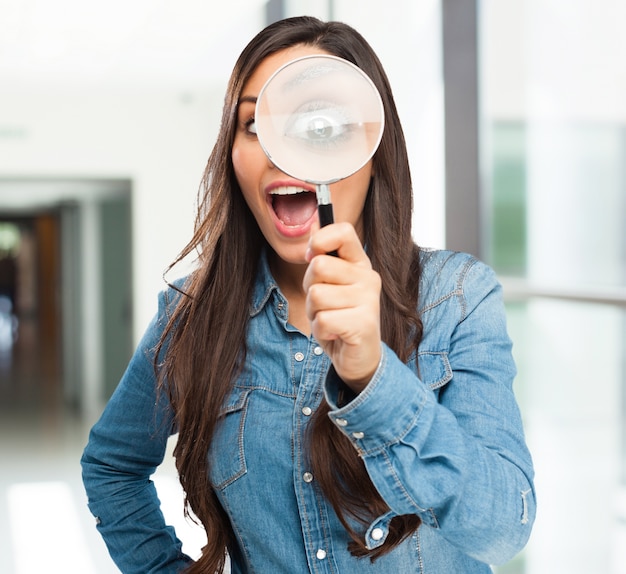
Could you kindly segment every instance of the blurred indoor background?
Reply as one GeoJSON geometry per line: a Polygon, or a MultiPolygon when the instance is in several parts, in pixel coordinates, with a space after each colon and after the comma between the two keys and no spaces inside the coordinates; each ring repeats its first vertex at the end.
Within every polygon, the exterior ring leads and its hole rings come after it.
{"type": "MultiPolygon", "coordinates": [[[[164,285],[162,273],[191,236],[199,182],[217,130],[228,75],[241,48],[262,26],[280,17],[304,14],[346,21],[361,31],[378,53],[390,77],[408,141],[415,187],[414,237],[421,245],[471,251],[493,266],[503,282],[519,375],[516,388],[536,465],[539,514],[529,546],[511,562],[496,569],[497,574],[626,574],[626,37],[626,3],[622,0],[243,0],[110,0],[106,3],[83,0],[0,0],[0,572],[9,574],[60,573],[101,574],[116,573],[87,510],[78,461],[89,429],[116,385],[137,340],[156,309],[156,294],[164,285]]],[[[155,477],[166,513],[193,556],[202,544],[202,533],[182,519],[180,492],[170,456],[155,477]]]]}

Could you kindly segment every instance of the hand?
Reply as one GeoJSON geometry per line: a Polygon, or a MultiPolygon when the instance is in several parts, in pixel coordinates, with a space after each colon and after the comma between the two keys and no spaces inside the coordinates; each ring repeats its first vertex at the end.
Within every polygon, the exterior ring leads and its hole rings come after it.
{"type": "Polygon", "coordinates": [[[309,264],[302,283],[306,294],[306,312],[311,323],[312,333],[330,358],[339,377],[356,393],[362,391],[371,379],[377,369],[381,355],[380,306],[381,281],[378,273],[374,271],[353,226],[347,222],[324,226],[311,236],[307,257],[309,264]],[[337,251],[338,257],[326,255],[333,250],[337,251]]]}

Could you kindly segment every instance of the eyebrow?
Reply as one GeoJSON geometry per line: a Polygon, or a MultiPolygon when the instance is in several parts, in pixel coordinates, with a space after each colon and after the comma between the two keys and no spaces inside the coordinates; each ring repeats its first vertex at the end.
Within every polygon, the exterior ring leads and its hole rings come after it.
{"type": "Polygon", "coordinates": [[[249,102],[247,103],[252,103],[256,104],[257,100],[257,97],[255,96],[242,96],[239,100],[238,104],[249,102]]]}
{"type": "Polygon", "coordinates": [[[326,76],[338,70],[338,65],[334,62],[329,62],[321,64],[323,63],[314,64],[305,68],[286,82],[283,87],[283,91],[288,91],[302,85],[316,80],[323,76],[326,76]]]}

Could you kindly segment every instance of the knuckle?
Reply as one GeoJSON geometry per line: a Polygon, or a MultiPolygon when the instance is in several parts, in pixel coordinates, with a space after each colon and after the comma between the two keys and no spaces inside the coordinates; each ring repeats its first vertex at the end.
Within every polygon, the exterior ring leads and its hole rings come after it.
{"type": "Polygon", "coordinates": [[[321,300],[321,286],[318,284],[312,284],[309,288],[307,295],[308,300],[310,305],[314,308],[318,308],[321,300]]]}
{"type": "Polygon", "coordinates": [[[340,231],[342,235],[346,235],[351,233],[353,229],[353,227],[350,223],[346,222],[341,222],[337,224],[338,230],[340,231]]]}
{"type": "Polygon", "coordinates": [[[309,265],[309,269],[313,277],[316,277],[323,273],[324,267],[324,258],[317,256],[310,261],[309,265]]]}
{"type": "Polygon", "coordinates": [[[329,314],[325,311],[320,311],[316,314],[315,319],[316,327],[319,333],[323,334],[325,339],[325,335],[329,332],[329,314]]]}

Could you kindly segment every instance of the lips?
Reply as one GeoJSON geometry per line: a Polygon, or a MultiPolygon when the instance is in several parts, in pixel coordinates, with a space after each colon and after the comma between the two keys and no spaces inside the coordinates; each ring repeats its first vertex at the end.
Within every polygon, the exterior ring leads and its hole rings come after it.
{"type": "Polygon", "coordinates": [[[276,182],[266,189],[268,201],[274,215],[275,226],[282,235],[293,237],[308,233],[312,223],[315,219],[317,212],[317,201],[315,191],[298,182],[276,182]]]}

